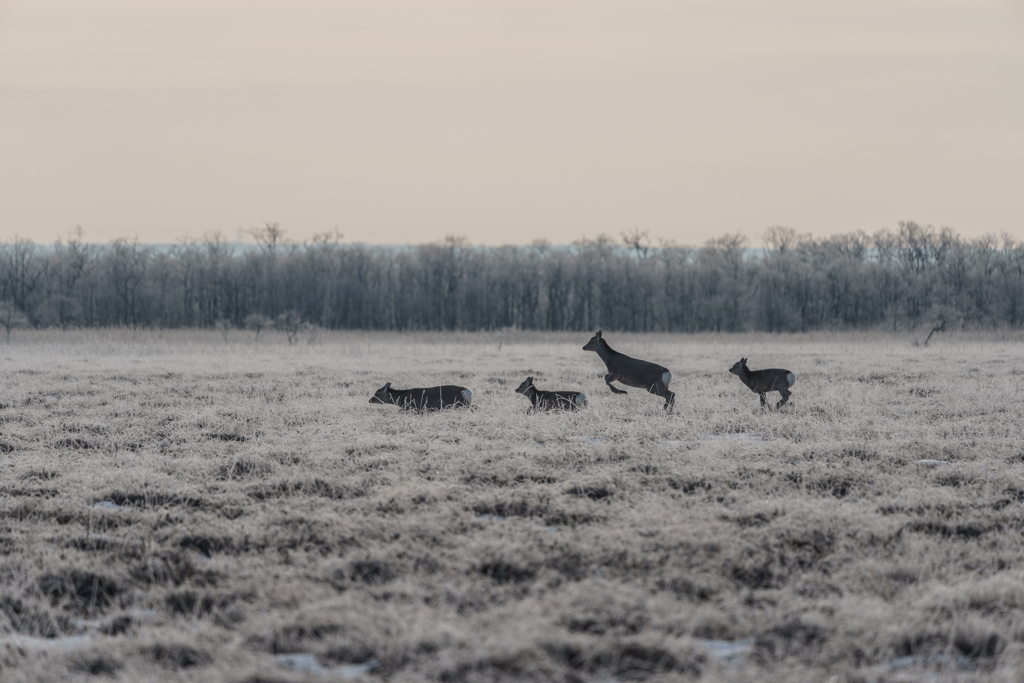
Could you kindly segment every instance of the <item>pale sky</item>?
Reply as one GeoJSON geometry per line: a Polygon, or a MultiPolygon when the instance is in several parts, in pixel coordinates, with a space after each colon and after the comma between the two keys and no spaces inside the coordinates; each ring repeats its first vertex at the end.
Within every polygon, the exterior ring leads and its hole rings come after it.
{"type": "Polygon", "coordinates": [[[1005,232],[1024,239],[1024,0],[366,0],[0,0],[0,241],[20,236],[49,244],[81,224],[90,243],[125,237],[163,244],[218,231],[233,241],[241,230],[276,221],[297,241],[337,228],[347,241],[405,244],[463,234],[474,244],[524,244],[543,237],[556,244],[635,228],[684,245],[739,231],[758,244],[765,227],[780,225],[819,235],[894,227],[900,219],[950,227],[966,236],[1005,232]]]}

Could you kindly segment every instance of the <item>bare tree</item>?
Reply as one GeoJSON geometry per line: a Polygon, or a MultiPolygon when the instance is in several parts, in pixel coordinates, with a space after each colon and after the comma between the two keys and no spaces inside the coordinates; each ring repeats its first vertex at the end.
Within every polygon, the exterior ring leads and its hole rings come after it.
{"type": "Polygon", "coordinates": [[[4,328],[8,343],[10,339],[11,330],[28,327],[29,323],[28,317],[24,313],[13,301],[0,301],[0,327],[4,328]]]}
{"type": "Polygon", "coordinates": [[[777,253],[784,253],[790,250],[797,245],[801,238],[794,229],[782,226],[774,226],[767,228],[762,238],[765,248],[777,253]]]}
{"type": "Polygon", "coordinates": [[[944,312],[940,311],[937,316],[936,321],[923,343],[926,348],[932,336],[937,332],[941,332],[945,331],[947,321],[944,312]]]}
{"type": "Polygon", "coordinates": [[[622,232],[621,235],[623,242],[627,247],[633,249],[635,255],[638,261],[644,261],[648,260],[652,247],[650,238],[647,231],[640,231],[637,225],[633,227],[632,231],[622,232]]]}
{"type": "Polygon", "coordinates": [[[247,231],[255,240],[262,250],[271,254],[275,253],[280,246],[288,244],[284,237],[285,232],[277,222],[265,222],[263,227],[257,227],[251,228],[247,231]]]}
{"type": "Polygon", "coordinates": [[[94,254],[94,249],[83,241],[83,229],[77,225],[73,235],[64,244],[59,238],[54,245],[51,266],[48,270],[52,283],[51,306],[54,320],[63,330],[80,321],[82,308],[78,295],[80,283],[84,280],[94,254]]]}
{"type": "Polygon", "coordinates": [[[139,323],[143,312],[143,303],[141,295],[141,287],[144,281],[151,254],[150,250],[140,245],[137,239],[118,238],[112,242],[107,257],[110,279],[116,293],[119,312],[119,324],[134,326],[139,323]]]}
{"type": "Polygon", "coordinates": [[[32,241],[15,236],[12,243],[0,252],[3,261],[5,280],[4,286],[5,294],[11,298],[17,306],[23,309],[27,306],[32,295],[45,272],[46,264],[44,260],[39,257],[36,246],[32,241]]]}
{"type": "Polygon", "coordinates": [[[229,320],[222,318],[218,318],[215,322],[214,326],[221,334],[226,344],[229,340],[229,333],[234,327],[229,320]]]}
{"type": "Polygon", "coordinates": [[[313,324],[309,324],[305,326],[307,333],[307,344],[311,345],[315,344],[319,341],[321,341],[321,334],[323,330],[321,327],[313,324]]]}
{"type": "Polygon", "coordinates": [[[341,240],[344,236],[336,229],[332,232],[315,234],[306,248],[304,256],[309,264],[308,274],[312,282],[312,286],[319,304],[318,313],[310,312],[322,327],[331,325],[337,298],[336,287],[341,268],[341,240]]]}
{"type": "Polygon", "coordinates": [[[305,323],[301,315],[293,309],[289,309],[278,316],[274,322],[275,328],[286,333],[289,344],[294,345],[298,340],[300,332],[304,329],[305,323]]]}
{"type": "Polygon", "coordinates": [[[272,326],[274,321],[268,317],[259,313],[251,313],[244,317],[244,325],[246,329],[254,331],[255,335],[255,341],[257,341],[261,331],[272,326]]]}

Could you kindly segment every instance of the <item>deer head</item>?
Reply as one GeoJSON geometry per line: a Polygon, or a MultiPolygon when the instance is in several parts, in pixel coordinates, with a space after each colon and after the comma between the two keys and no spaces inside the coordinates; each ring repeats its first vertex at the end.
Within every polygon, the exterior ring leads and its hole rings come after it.
{"type": "Polygon", "coordinates": [[[380,389],[375,392],[374,396],[370,399],[369,403],[373,404],[376,403],[394,403],[389,393],[392,384],[389,382],[380,389]]]}
{"type": "Polygon", "coordinates": [[[533,385],[533,377],[531,376],[526,379],[516,390],[516,392],[525,395],[528,391],[533,385]]]}
{"type": "Polygon", "coordinates": [[[596,352],[603,342],[602,335],[602,331],[598,330],[595,334],[588,342],[583,348],[583,350],[588,351],[594,351],[596,352]]]}

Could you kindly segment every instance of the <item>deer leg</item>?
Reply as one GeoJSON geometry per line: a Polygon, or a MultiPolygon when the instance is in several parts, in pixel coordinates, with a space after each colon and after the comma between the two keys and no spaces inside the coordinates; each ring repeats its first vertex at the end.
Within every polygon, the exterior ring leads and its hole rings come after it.
{"type": "Polygon", "coordinates": [[[667,410],[671,408],[674,404],[674,400],[675,394],[667,389],[667,386],[659,382],[658,382],[648,387],[649,393],[665,398],[666,401],[663,407],[667,410]]]}
{"type": "Polygon", "coordinates": [[[674,404],[674,400],[675,394],[668,390],[667,386],[659,382],[657,382],[648,388],[649,392],[659,396],[665,398],[665,404],[663,407],[668,411],[674,404]]]}
{"type": "Polygon", "coordinates": [[[663,406],[665,410],[670,411],[674,408],[675,393],[670,391],[665,386],[664,390],[664,394],[662,394],[666,399],[665,405],[663,406]]]}
{"type": "Polygon", "coordinates": [[[619,389],[613,386],[612,382],[619,378],[617,376],[610,373],[605,376],[605,380],[607,384],[613,393],[623,394],[627,394],[628,392],[619,389]]]}
{"type": "Polygon", "coordinates": [[[760,400],[760,404],[763,411],[767,405],[767,403],[766,396],[764,392],[758,392],[759,394],[760,400]]]}
{"type": "Polygon", "coordinates": [[[776,406],[776,411],[788,402],[791,392],[786,389],[780,389],[780,394],[782,395],[782,399],[778,403],[776,406]]]}

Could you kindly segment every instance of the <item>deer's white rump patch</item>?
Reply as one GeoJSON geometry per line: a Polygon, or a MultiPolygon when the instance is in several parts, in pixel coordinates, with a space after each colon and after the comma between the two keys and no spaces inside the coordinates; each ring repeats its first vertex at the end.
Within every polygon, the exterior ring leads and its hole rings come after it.
{"type": "Polygon", "coordinates": [[[787,375],[788,386],[793,386],[791,385],[795,384],[796,378],[794,373],[790,372],[787,375]]]}
{"type": "Polygon", "coordinates": [[[665,371],[662,376],[662,381],[663,385],[667,387],[672,379],[672,375],[670,371],[665,371]]]}
{"type": "Polygon", "coordinates": [[[472,392],[468,389],[462,389],[461,393],[467,405],[471,403],[472,392]]]}

